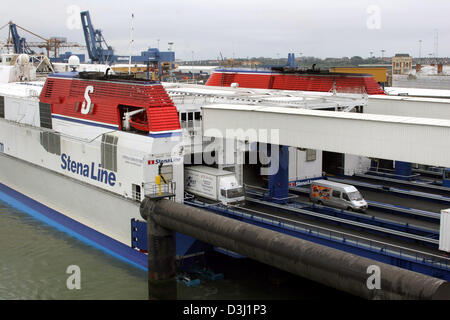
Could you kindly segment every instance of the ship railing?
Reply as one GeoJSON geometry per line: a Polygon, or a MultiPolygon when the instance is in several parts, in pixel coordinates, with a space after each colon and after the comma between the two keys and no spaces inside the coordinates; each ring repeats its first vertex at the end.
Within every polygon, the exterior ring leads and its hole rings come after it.
{"type": "Polygon", "coordinates": [[[270,195],[269,189],[260,186],[256,186],[247,184],[244,184],[244,191],[247,197],[248,196],[256,196],[263,199],[269,197],[273,200],[280,201],[287,201],[292,200],[298,198],[298,195],[290,194],[287,197],[279,198],[271,196],[270,195]]]}
{"type": "Polygon", "coordinates": [[[200,80],[192,79],[180,80],[171,78],[164,82],[172,83],[176,83],[191,84],[198,84],[203,85],[205,82],[206,81],[202,79],[200,80]]]}
{"type": "Polygon", "coordinates": [[[186,121],[182,120],[180,124],[182,129],[201,129],[202,127],[202,121],[200,120],[190,120],[186,121]]]}
{"type": "Polygon", "coordinates": [[[344,244],[351,247],[380,254],[415,262],[444,270],[450,273],[450,258],[446,256],[426,252],[386,242],[379,241],[361,236],[335,230],[325,227],[323,227],[304,222],[297,221],[293,219],[277,216],[267,213],[246,208],[247,214],[236,208],[231,208],[225,209],[234,215],[242,217],[254,219],[271,225],[310,236],[344,244]],[[256,215],[249,213],[253,211],[256,215]]]}
{"type": "Polygon", "coordinates": [[[366,168],[360,168],[349,170],[348,172],[344,172],[344,174],[349,175],[360,175],[373,174],[377,174],[386,178],[400,178],[410,180],[412,180],[420,177],[420,173],[414,173],[410,175],[402,175],[395,173],[395,170],[391,169],[375,167],[370,166],[372,167],[366,168]]]}
{"type": "Polygon", "coordinates": [[[158,199],[167,198],[174,199],[176,192],[176,182],[172,181],[168,181],[168,183],[167,184],[163,183],[160,185],[153,182],[154,183],[144,183],[144,195],[147,197],[154,199],[158,199]]]}

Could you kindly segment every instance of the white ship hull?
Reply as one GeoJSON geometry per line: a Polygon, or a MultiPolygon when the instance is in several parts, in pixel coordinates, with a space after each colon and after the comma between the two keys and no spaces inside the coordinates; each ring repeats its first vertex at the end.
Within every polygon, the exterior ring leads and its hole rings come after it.
{"type": "Polygon", "coordinates": [[[5,154],[0,154],[0,199],[8,204],[33,216],[39,220],[54,226],[58,229],[65,232],[118,258],[134,265],[139,268],[146,269],[146,256],[131,247],[131,236],[130,219],[139,219],[139,203],[125,198],[77,180],[5,154]]]}

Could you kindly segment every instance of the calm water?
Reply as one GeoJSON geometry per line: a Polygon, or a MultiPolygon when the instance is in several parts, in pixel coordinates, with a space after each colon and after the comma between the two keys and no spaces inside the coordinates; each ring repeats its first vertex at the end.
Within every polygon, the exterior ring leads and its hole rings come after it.
{"type": "MultiPolygon", "coordinates": [[[[0,202],[0,300],[21,299],[39,300],[44,299],[87,299],[91,300],[104,299],[147,299],[147,273],[85,244],[78,240],[0,202]],[[81,270],[81,290],[68,290],[65,284],[69,276],[66,272],[69,265],[78,265],[81,270]]],[[[247,259],[238,260],[216,254],[206,256],[211,267],[218,272],[224,272],[225,279],[217,281],[204,281],[198,286],[191,288],[182,285],[178,285],[178,299],[306,299],[355,298],[345,294],[247,259]]]]}

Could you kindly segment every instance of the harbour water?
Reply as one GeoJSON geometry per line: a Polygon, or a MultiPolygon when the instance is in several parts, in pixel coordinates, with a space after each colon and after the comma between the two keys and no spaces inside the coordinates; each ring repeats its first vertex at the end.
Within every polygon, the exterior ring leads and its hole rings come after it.
{"type": "MultiPolygon", "coordinates": [[[[147,272],[121,261],[15,209],[0,201],[0,300],[105,300],[115,299],[126,300],[147,300],[147,272]],[[67,281],[71,274],[67,273],[67,267],[77,265],[81,272],[80,282],[81,290],[67,288],[67,281]]],[[[235,259],[218,254],[206,256],[213,270],[224,273],[225,279],[214,281],[202,281],[200,285],[193,287],[188,287],[182,284],[178,284],[178,299],[189,300],[204,300],[287,299],[357,299],[352,296],[247,259],[235,259]]]]}

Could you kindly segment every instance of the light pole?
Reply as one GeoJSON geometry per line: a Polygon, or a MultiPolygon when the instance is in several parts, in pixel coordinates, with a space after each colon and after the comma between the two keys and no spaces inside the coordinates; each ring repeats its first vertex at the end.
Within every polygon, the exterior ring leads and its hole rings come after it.
{"type": "Polygon", "coordinates": [[[421,59],[421,54],[422,44],[422,40],[419,40],[419,63],[421,59]]]}
{"type": "Polygon", "coordinates": [[[194,78],[194,51],[192,51],[192,57],[191,72],[191,80],[194,80],[195,76],[194,78]]]}
{"type": "Polygon", "coordinates": [[[381,50],[382,56],[382,61],[384,59],[384,55],[385,51],[384,49],[381,50]]]}

